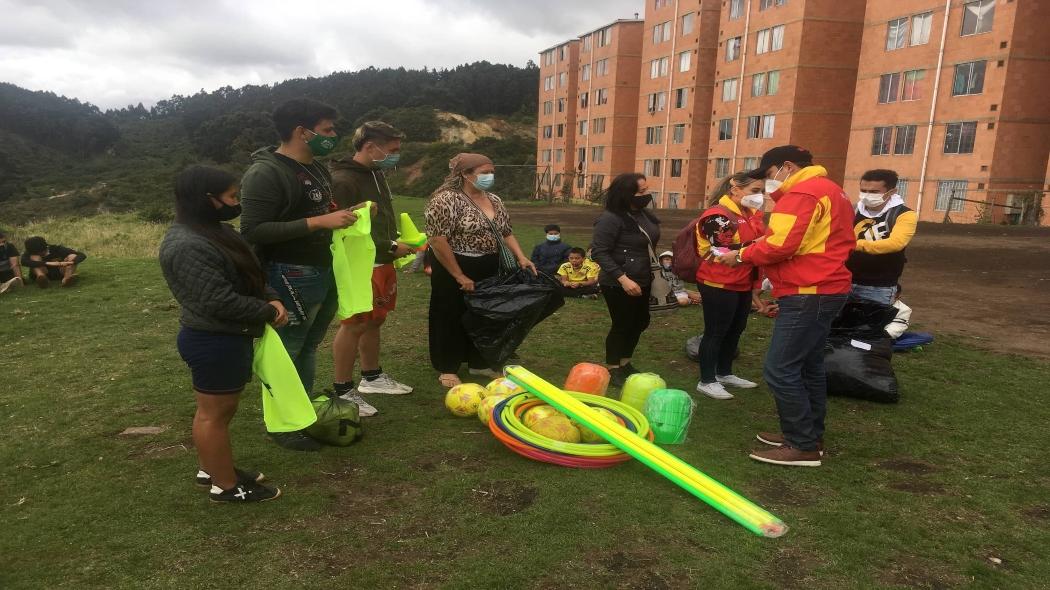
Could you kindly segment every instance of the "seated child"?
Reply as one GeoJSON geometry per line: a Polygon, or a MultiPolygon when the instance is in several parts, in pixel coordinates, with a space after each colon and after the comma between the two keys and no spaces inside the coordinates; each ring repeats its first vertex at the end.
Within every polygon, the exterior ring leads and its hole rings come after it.
{"type": "Polygon", "coordinates": [[[670,284],[673,293],[680,306],[698,305],[701,301],[701,297],[699,292],[686,290],[684,282],[673,272],[673,264],[674,256],[671,251],[665,251],[659,255],[659,260],[663,270],[661,274],[670,284]]]}
{"type": "Polygon", "coordinates": [[[561,282],[563,295],[569,297],[583,297],[591,299],[596,299],[600,290],[597,279],[600,269],[595,262],[585,259],[585,250],[575,247],[570,249],[567,262],[561,265],[557,271],[558,276],[561,282]]]}
{"type": "Polygon", "coordinates": [[[49,245],[43,237],[31,237],[25,240],[25,251],[22,257],[22,264],[30,269],[31,276],[39,287],[47,288],[52,280],[60,281],[64,288],[72,285],[77,281],[76,267],[87,258],[84,253],[59,245],[49,245]]]}
{"type": "Polygon", "coordinates": [[[0,232],[0,294],[22,286],[23,282],[21,267],[19,261],[19,253],[16,247],[8,241],[6,234],[0,232]]]}

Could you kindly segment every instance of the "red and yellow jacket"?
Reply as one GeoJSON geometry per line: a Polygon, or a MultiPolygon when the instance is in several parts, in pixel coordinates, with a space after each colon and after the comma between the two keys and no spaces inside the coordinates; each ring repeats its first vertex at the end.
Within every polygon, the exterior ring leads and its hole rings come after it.
{"type": "Polygon", "coordinates": [[[748,291],[760,287],[762,280],[752,264],[740,264],[733,267],[710,260],[708,256],[713,245],[722,245],[730,241],[733,249],[739,249],[741,244],[748,244],[756,240],[766,232],[762,214],[736,204],[727,196],[722,196],[717,205],[709,208],[702,213],[696,226],[696,239],[698,254],[700,261],[696,275],[697,283],[732,291],[748,291]],[[731,224],[725,228],[725,233],[731,234],[731,239],[724,240],[722,244],[712,244],[702,230],[706,219],[720,215],[728,217],[731,224]]]}
{"type": "Polygon", "coordinates": [[[857,243],[853,230],[853,208],[850,200],[836,183],[826,178],[827,170],[821,166],[808,166],[789,177],[771,197],[775,203],[766,235],[754,244],[743,249],[740,254],[740,260],[763,268],[774,287],[773,297],[804,294],[849,294],[853,277],[844,264],[857,243]]]}

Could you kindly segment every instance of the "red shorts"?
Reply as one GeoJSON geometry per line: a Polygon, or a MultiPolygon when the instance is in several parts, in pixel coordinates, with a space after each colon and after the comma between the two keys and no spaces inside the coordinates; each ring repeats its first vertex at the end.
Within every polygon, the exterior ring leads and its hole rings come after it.
{"type": "Polygon", "coordinates": [[[384,320],[388,314],[396,309],[397,291],[397,274],[392,263],[373,268],[372,278],[373,300],[373,307],[372,311],[356,314],[342,321],[341,324],[349,324],[363,322],[371,320],[384,320]]]}

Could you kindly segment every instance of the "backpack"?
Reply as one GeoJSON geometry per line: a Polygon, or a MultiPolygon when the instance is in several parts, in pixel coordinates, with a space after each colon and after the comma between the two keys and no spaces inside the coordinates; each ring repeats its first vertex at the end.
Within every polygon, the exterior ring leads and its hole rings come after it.
{"type": "Polygon", "coordinates": [[[700,263],[696,238],[696,229],[700,218],[698,217],[687,224],[677,235],[673,243],[672,250],[674,256],[672,272],[683,281],[696,284],[696,276],[700,263]]]}

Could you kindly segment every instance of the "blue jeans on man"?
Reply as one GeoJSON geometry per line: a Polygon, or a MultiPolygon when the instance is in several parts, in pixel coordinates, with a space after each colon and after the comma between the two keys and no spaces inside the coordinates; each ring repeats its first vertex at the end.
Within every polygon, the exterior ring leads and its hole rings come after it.
{"type": "Polygon", "coordinates": [[[833,320],[838,317],[847,299],[847,295],[795,295],[779,298],[779,311],[776,318],[769,348],[765,358],[764,377],[774,395],[780,420],[781,431],[788,445],[798,450],[815,451],[824,434],[827,399],[827,392],[824,362],[825,344],[833,320]]]}
{"type": "Polygon", "coordinates": [[[324,338],[338,308],[338,298],[332,268],[281,263],[270,263],[267,268],[268,284],[277,291],[288,313],[289,323],[277,331],[291,359],[308,394],[312,392],[316,368],[316,350],[324,338]]]}
{"type": "Polygon", "coordinates": [[[851,294],[856,298],[886,305],[893,305],[897,294],[897,286],[891,286],[889,287],[864,285],[853,283],[851,294]]]}

